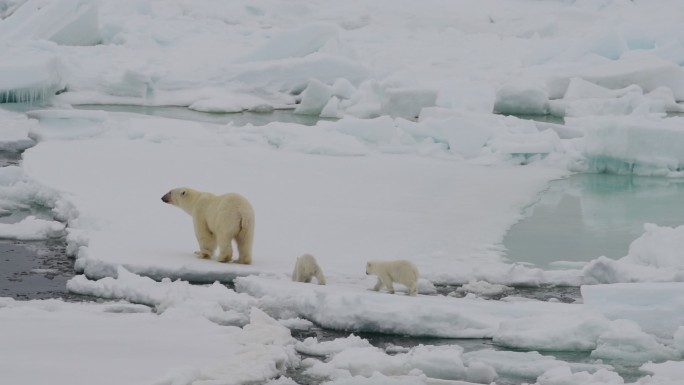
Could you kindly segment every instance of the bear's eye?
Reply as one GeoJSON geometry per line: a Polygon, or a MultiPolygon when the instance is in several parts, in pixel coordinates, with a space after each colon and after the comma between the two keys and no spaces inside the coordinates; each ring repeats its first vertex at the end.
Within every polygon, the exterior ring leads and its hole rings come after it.
{"type": "Polygon", "coordinates": [[[181,196],[185,196],[186,195],[186,191],[184,189],[181,193],[181,196]]]}

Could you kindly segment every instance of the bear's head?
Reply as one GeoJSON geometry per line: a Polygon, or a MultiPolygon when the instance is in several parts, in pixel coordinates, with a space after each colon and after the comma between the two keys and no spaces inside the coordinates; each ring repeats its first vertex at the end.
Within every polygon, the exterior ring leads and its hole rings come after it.
{"type": "Polygon", "coordinates": [[[171,189],[169,192],[162,196],[161,200],[166,203],[171,204],[180,208],[187,212],[191,209],[192,203],[191,203],[197,195],[195,190],[185,187],[171,189]]]}

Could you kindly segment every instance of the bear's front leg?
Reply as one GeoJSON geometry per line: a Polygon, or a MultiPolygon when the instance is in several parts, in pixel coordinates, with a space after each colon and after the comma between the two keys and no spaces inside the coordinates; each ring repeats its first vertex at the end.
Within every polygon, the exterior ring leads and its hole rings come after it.
{"type": "Polygon", "coordinates": [[[194,221],[194,227],[196,236],[200,249],[194,253],[200,258],[205,259],[211,258],[216,248],[216,239],[213,233],[209,229],[206,223],[199,223],[199,221],[194,221]]]}
{"type": "Polygon", "coordinates": [[[387,288],[389,293],[392,294],[396,293],[395,292],[393,287],[393,283],[392,279],[388,276],[383,276],[383,283],[386,287],[387,288]]]}

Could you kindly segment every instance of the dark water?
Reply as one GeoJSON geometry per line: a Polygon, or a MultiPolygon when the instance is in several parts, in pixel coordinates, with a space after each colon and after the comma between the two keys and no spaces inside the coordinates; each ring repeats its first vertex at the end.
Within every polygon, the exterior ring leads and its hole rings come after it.
{"type": "Polygon", "coordinates": [[[18,165],[21,159],[21,153],[17,151],[9,151],[0,149],[0,167],[3,167],[13,165],[18,165]]]}
{"type": "MultiPolygon", "coordinates": [[[[59,298],[71,301],[82,301],[89,298],[82,296],[68,293],[65,282],[74,276],[74,259],[67,256],[66,251],[66,240],[62,238],[39,241],[20,241],[5,239],[0,239],[0,296],[14,298],[20,300],[59,298]]],[[[11,223],[18,222],[30,214],[42,218],[52,218],[48,208],[32,207],[27,209],[23,209],[0,217],[0,223],[11,223]]],[[[0,167],[20,164],[22,151],[0,150],[0,167]]]]}
{"type": "Polygon", "coordinates": [[[86,297],[69,293],[66,289],[66,282],[74,276],[74,260],[65,254],[66,243],[64,239],[53,239],[44,241],[26,242],[4,240],[0,241],[0,296],[14,298],[19,300],[60,298],[71,301],[82,301],[88,299],[86,297]]]}

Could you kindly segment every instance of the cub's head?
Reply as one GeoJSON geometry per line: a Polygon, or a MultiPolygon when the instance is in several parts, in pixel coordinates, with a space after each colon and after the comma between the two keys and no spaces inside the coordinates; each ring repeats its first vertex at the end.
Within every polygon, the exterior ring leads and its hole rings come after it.
{"type": "Polygon", "coordinates": [[[369,275],[373,273],[373,267],[374,269],[373,262],[367,262],[366,270],[366,274],[369,275]]]}
{"type": "Polygon", "coordinates": [[[196,191],[192,189],[185,187],[171,189],[169,192],[162,196],[161,200],[166,203],[179,207],[185,210],[189,209],[189,204],[192,200],[192,198],[196,195],[196,191]]]}

